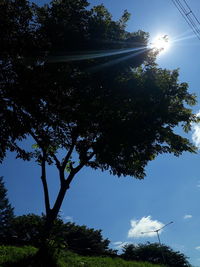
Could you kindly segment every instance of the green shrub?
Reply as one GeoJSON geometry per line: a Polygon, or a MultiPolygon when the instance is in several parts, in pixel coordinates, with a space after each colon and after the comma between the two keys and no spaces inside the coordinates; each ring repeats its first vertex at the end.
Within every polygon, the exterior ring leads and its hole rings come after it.
{"type": "Polygon", "coordinates": [[[32,257],[36,254],[37,250],[35,247],[29,246],[20,247],[8,246],[0,246],[0,266],[8,266],[8,264],[11,264],[16,263],[27,258],[32,257]]]}

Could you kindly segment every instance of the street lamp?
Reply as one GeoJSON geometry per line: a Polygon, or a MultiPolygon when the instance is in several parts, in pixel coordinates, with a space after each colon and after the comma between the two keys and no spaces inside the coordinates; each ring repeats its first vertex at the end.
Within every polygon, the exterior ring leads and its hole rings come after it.
{"type": "MultiPolygon", "coordinates": [[[[141,232],[141,234],[149,233],[153,233],[153,232],[157,234],[157,236],[160,247],[161,249],[161,243],[159,233],[160,229],[161,230],[167,226],[173,223],[173,221],[170,222],[166,224],[162,227],[156,230],[149,231],[145,232],[141,232]]],[[[165,263],[165,260],[162,249],[161,250],[162,257],[163,259],[163,263],[165,263]]]]}

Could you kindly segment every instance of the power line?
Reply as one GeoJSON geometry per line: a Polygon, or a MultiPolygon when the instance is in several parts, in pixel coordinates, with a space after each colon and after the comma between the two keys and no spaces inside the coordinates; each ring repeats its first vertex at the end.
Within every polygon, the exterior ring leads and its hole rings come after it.
{"type": "MultiPolygon", "coordinates": [[[[186,1],[187,0],[183,0],[186,5],[188,8],[188,10],[189,8],[191,12],[192,12],[191,8],[189,6],[186,1]]],[[[193,12],[193,15],[195,19],[198,23],[199,25],[200,23],[200,22],[197,18],[195,14],[193,12]]]]}
{"type": "Polygon", "coordinates": [[[192,30],[199,40],[200,40],[200,31],[198,27],[200,25],[196,17],[191,9],[187,3],[186,0],[183,0],[186,6],[186,8],[185,9],[184,4],[182,4],[180,0],[173,0],[173,3],[176,3],[176,7],[177,7],[179,11],[185,19],[192,30]],[[196,21],[196,23],[195,24],[194,17],[196,21]]]}
{"type": "Polygon", "coordinates": [[[180,13],[186,21],[189,26],[200,41],[200,22],[190,7],[186,1],[187,0],[182,0],[182,3],[181,0],[171,0],[180,13]]]}
{"type": "MultiPolygon", "coordinates": [[[[195,29],[198,33],[199,34],[200,34],[200,30],[199,27],[198,27],[200,24],[200,23],[196,16],[191,9],[187,3],[186,0],[183,0],[185,4],[188,9],[188,13],[186,9],[185,8],[185,12],[187,12],[187,14],[186,14],[189,20],[195,29]],[[192,19],[195,19],[198,26],[197,26],[196,25],[194,20],[192,19]]],[[[178,0],[179,2],[181,1],[179,0],[178,0]]]]}
{"type": "Polygon", "coordinates": [[[186,0],[183,0],[183,1],[185,4],[186,8],[185,9],[184,4],[181,3],[181,0],[175,0],[181,9],[184,13],[184,14],[189,21],[198,33],[200,32],[196,24],[195,25],[195,21],[192,19],[195,19],[197,23],[198,25],[199,23],[199,22],[196,16],[193,12],[190,7],[187,3],[186,0]]]}

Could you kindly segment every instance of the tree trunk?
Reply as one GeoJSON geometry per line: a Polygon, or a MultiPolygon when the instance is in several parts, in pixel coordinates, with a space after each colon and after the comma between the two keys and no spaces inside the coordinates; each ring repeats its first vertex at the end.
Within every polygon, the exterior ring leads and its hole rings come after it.
{"type": "Polygon", "coordinates": [[[55,221],[58,215],[63,201],[66,193],[69,188],[70,184],[74,177],[77,172],[82,168],[83,164],[79,165],[77,169],[72,169],[66,180],[64,178],[64,168],[59,168],[60,176],[60,189],[55,202],[53,208],[50,208],[50,205],[48,191],[48,187],[46,182],[46,178],[45,165],[43,164],[42,180],[45,198],[46,218],[42,235],[42,240],[40,248],[37,254],[37,261],[42,263],[41,264],[43,265],[37,265],[43,267],[48,267],[55,266],[55,260],[56,260],[54,256],[55,255],[56,243],[51,243],[52,232],[54,224],[55,221]]]}
{"type": "MultiPolygon", "coordinates": [[[[51,238],[51,232],[53,228],[54,223],[58,215],[64,198],[67,190],[69,189],[69,180],[67,180],[62,183],[61,182],[60,190],[58,194],[57,198],[54,205],[52,209],[51,208],[47,214],[46,213],[46,218],[44,228],[43,237],[43,241],[45,242],[49,239],[51,238]]],[[[71,174],[70,176],[69,174],[70,179],[70,183],[75,174],[71,174]]]]}

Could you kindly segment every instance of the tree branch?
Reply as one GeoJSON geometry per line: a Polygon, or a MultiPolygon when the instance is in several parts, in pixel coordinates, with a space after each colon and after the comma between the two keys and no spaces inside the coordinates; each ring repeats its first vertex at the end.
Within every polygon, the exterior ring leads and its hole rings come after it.
{"type": "Polygon", "coordinates": [[[65,181],[64,171],[66,170],[63,170],[61,167],[59,170],[59,175],[61,186],[61,188],[64,183],[65,181]]]}
{"type": "Polygon", "coordinates": [[[48,215],[49,214],[51,209],[50,208],[49,194],[47,181],[46,178],[46,150],[45,152],[43,145],[42,147],[42,143],[33,132],[33,131],[30,130],[30,133],[33,138],[37,143],[40,147],[42,151],[43,155],[42,154],[41,171],[41,178],[43,187],[45,203],[46,215],[48,215]]]}
{"type": "Polygon", "coordinates": [[[42,143],[34,133],[34,132],[30,130],[30,133],[33,138],[43,151],[44,148],[43,146],[42,143]]]}
{"type": "Polygon", "coordinates": [[[43,153],[43,154],[41,166],[42,171],[41,178],[43,186],[44,194],[45,201],[46,215],[48,215],[50,211],[50,205],[49,196],[48,187],[46,179],[46,156],[44,152],[43,153]]]}
{"type": "MultiPolygon", "coordinates": [[[[89,157],[75,168],[72,169],[67,179],[62,182],[61,183],[60,189],[56,200],[54,205],[52,209],[51,210],[51,219],[55,219],[57,216],[62,204],[64,198],[67,190],[69,189],[70,184],[72,181],[77,172],[79,172],[84,165],[96,154],[93,152],[92,152],[89,157]]],[[[60,176],[61,174],[64,178],[64,171],[61,167],[60,172],[60,176]]],[[[73,152],[73,149],[72,150],[73,152]]],[[[63,181],[63,178],[62,179],[63,181]]]]}
{"type": "Polygon", "coordinates": [[[68,162],[73,151],[75,145],[75,141],[73,142],[72,143],[72,144],[67,154],[64,159],[64,160],[62,164],[62,169],[64,170],[66,166],[66,165],[68,162]]]}
{"type": "Polygon", "coordinates": [[[55,162],[58,169],[60,170],[61,166],[60,162],[54,153],[51,154],[51,155],[55,162]]]}
{"type": "MultiPolygon", "coordinates": [[[[51,211],[52,211],[52,215],[54,218],[54,220],[57,216],[62,204],[64,198],[67,190],[69,189],[69,186],[68,181],[65,180],[63,183],[61,183],[60,191],[59,192],[57,198],[53,207],[51,211]]],[[[74,172],[71,172],[68,177],[71,182],[73,178],[74,178],[75,174],[74,172]]]]}
{"type": "Polygon", "coordinates": [[[95,152],[92,152],[88,158],[87,156],[87,159],[79,164],[77,167],[73,169],[65,181],[66,181],[68,189],[70,185],[70,184],[73,179],[74,175],[79,172],[86,164],[95,154],[95,152]],[[71,175],[72,173],[73,175],[71,175]]]}

